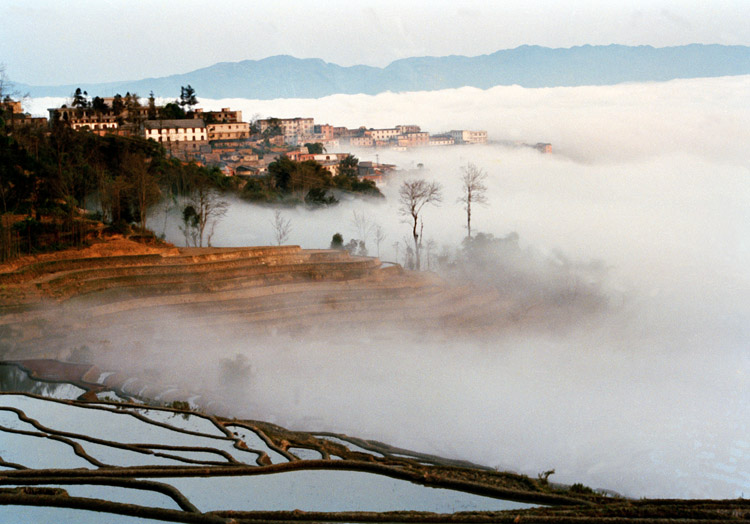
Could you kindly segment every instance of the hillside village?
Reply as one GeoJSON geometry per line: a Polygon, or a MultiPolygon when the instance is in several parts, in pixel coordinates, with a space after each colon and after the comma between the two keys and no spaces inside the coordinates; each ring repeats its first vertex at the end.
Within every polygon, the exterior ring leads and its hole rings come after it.
{"type": "MultiPolygon", "coordinates": [[[[78,89],[68,104],[48,109],[49,119],[32,117],[22,112],[20,101],[8,107],[15,117],[11,125],[41,125],[63,123],[75,130],[86,130],[98,135],[139,136],[160,143],[172,157],[206,166],[218,166],[226,176],[250,178],[266,175],[269,164],[282,154],[296,161],[315,160],[335,177],[342,159],[349,156],[349,152],[332,152],[350,148],[387,148],[399,150],[421,147],[467,144],[487,144],[487,132],[482,130],[454,130],[439,134],[431,134],[417,125],[397,125],[391,128],[378,129],[362,126],[354,129],[328,124],[316,124],[312,117],[268,118],[245,122],[241,111],[223,108],[219,111],[208,111],[198,107],[194,91],[189,86],[182,88],[181,99],[158,106],[152,95],[145,102],[135,94],[127,93],[123,96],[89,98],[87,93],[78,89]]],[[[364,160],[358,164],[359,176],[379,183],[397,166],[364,160]]]]}

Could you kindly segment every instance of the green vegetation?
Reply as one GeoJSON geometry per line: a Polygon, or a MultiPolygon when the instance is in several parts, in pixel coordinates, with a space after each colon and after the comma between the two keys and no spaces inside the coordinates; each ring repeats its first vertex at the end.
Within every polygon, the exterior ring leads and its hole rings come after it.
{"type": "Polygon", "coordinates": [[[176,102],[170,102],[165,105],[161,111],[161,115],[163,118],[168,120],[173,119],[182,119],[186,118],[186,114],[183,108],[176,102]]]}
{"type": "Polygon", "coordinates": [[[344,250],[343,240],[343,236],[339,233],[335,233],[332,238],[330,246],[330,249],[344,250]]]}
{"type": "Polygon", "coordinates": [[[181,93],[179,103],[179,105],[185,108],[189,111],[198,103],[195,90],[189,85],[181,87],[181,93]]]}
{"type": "MultiPolygon", "coordinates": [[[[160,108],[156,106],[154,94],[150,94],[147,107],[142,107],[136,93],[116,94],[109,105],[99,96],[91,98],[86,91],[77,88],[66,111],[57,111],[50,126],[13,125],[11,104],[0,105],[0,261],[33,252],[79,246],[90,236],[102,230],[100,223],[106,224],[105,232],[131,234],[133,225],[138,225],[139,239],[154,239],[147,222],[151,210],[160,203],[172,202],[183,216],[182,227],[188,245],[209,245],[215,224],[225,213],[228,203],[222,199],[224,191],[233,190],[248,201],[291,205],[304,204],[311,207],[336,205],[341,191],[383,197],[373,181],[359,179],[357,158],[349,155],[337,165],[324,165],[312,160],[297,162],[281,155],[269,165],[267,175],[246,180],[226,178],[218,168],[208,168],[171,158],[161,144],[135,136],[145,119],[180,119],[190,115],[197,102],[195,90],[189,85],[181,88],[180,98],[160,108]],[[108,114],[125,133],[100,135],[87,129],[76,131],[69,124],[72,118],[87,117],[96,114],[108,114]]],[[[282,134],[280,120],[271,118],[263,136],[267,139],[282,134]]],[[[325,150],[321,143],[311,143],[308,150],[321,153],[325,150]]],[[[261,145],[255,152],[261,156],[268,150],[261,145]]]]}
{"type": "Polygon", "coordinates": [[[341,190],[376,197],[383,197],[373,181],[358,179],[357,169],[358,159],[350,155],[340,162],[337,175],[333,176],[325,167],[313,160],[299,162],[292,160],[285,156],[280,156],[268,166],[268,173],[267,177],[250,180],[244,187],[241,194],[244,199],[257,202],[283,202],[291,204],[305,203],[310,206],[326,206],[338,203],[335,193],[341,190]]]}
{"type": "Polygon", "coordinates": [[[87,131],[75,131],[62,122],[54,122],[49,129],[29,126],[5,126],[5,114],[0,113],[0,215],[4,216],[0,226],[0,253],[3,259],[26,252],[55,249],[80,244],[99,221],[109,224],[113,232],[128,232],[129,224],[137,223],[142,233],[146,232],[148,211],[165,198],[188,197],[199,187],[209,186],[218,190],[228,189],[228,182],[218,169],[211,169],[170,159],[160,144],[140,138],[109,135],[102,137],[87,131]]]}
{"type": "Polygon", "coordinates": [[[310,154],[323,154],[326,150],[323,144],[319,142],[314,142],[316,143],[305,143],[304,145],[307,149],[310,154]]]}

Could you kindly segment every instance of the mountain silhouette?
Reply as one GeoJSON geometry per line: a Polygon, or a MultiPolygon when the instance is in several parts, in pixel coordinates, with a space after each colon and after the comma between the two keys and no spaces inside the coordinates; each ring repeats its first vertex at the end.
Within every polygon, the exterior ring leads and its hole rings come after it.
{"type": "Polygon", "coordinates": [[[395,61],[383,68],[360,65],[344,67],[318,59],[300,59],[285,55],[238,62],[223,62],[187,73],[155,78],[105,83],[50,86],[15,85],[17,89],[34,97],[49,96],[71,96],[78,86],[92,95],[111,96],[118,93],[134,92],[145,98],[151,90],[159,97],[178,98],[181,86],[190,84],[199,96],[213,99],[228,98],[270,99],[277,98],[317,98],[338,93],[353,94],[357,93],[374,94],[383,92],[426,91],[471,86],[485,89],[496,85],[519,85],[525,87],[547,87],[593,85],[610,85],[627,82],[660,81],[675,79],[726,76],[750,74],[750,47],[693,44],[683,46],[659,48],[648,46],[584,46],[556,49],[537,46],[524,46],[480,56],[415,57],[395,61]]]}

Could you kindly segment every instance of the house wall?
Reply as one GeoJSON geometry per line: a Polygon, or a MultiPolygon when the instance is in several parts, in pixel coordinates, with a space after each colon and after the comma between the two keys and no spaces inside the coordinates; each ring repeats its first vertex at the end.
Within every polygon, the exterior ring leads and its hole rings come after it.
{"type": "Polygon", "coordinates": [[[389,128],[387,129],[372,129],[365,131],[365,134],[370,136],[376,141],[387,141],[398,136],[400,134],[398,129],[394,128],[389,128]]]}
{"type": "Polygon", "coordinates": [[[206,125],[208,140],[220,140],[243,139],[249,138],[250,134],[249,123],[243,122],[235,122],[231,123],[214,123],[206,125]]]}
{"type": "Polygon", "coordinates": [[[453,145],[455,144],[455,140],[452,136],[442,135],[437,135],[429,137],[429,146],[436,146],[453,145]]]}
{"type": "Polygon", "coordinates": [[[404,147],[415,147],[427,145],[429,142],[429,134],[425,132],[415,132],[406,134],[398,136],[398,145],[404,147]]]}
{"type": "Polygon", "coordinates": [[[222,108],[221,111],[204,111],[200,108],[196,108],[193,113],[196,118],[203,118],[207,120],[211,120],[216,123],[242,123],[242,111],[234,111],[229,108],[222,108]]]}
{"type": "Polygon", "coordinates": [[[205,127],[164,127],[162,128],[157,127],[145,130],[145,137],[153,139],[158,142],[204,142],[208,140],[207,132],[205,127]]]}
{"type": "Polygon", "coordinates": [[[455,143],[461,144],[459,143],[487,143],[487,131],[454,130],[453,130],[448,133],[454,138],[455,143]]]}
{"type": "Polygon", "coordinates": [[[396,128],[398,130],[399,134],[404,135],[410,133],[419,133],[421,130],[420,126],[416,125],[397,125],[396,128]]]}
{"type": "Polygon", "coordinates": [[[350,145],[357,147],[372,147],[374,144],[373,138],[370,136],[366,136],[362,137],[350,137],[350,145]]]}

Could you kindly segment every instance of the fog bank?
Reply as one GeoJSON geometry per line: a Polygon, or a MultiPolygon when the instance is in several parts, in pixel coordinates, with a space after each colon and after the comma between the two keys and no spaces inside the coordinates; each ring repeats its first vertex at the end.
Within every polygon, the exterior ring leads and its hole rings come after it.
{"type": "MultiPolygon", "coordinates": [[[[443,183],[443,205],[424,209],[424,236],[446,252],[455,251],[465,235],[465,216],[458,199],[460,167],[471,161],[488,172],[488,206],[474,208],[472,230],[502,237],[516,231],[522,250],[552,261],[596,261],[608,270],[599,288],[607,303],[591,317],[572,319],[564,331],[519,317],[518,323],[488,339],[436,331],[432,336],[359,329],[303,335],[282,333],[266,338],[241,329],[191,332],[181,319],[165,316],[163,338],[158,344],[122,333],[121,346],[142,357],[143,367],[173,368],[175,378],[189,383],[194,375],[216,369],[221,359],[244,354],[254,370],[241,394],[217,380],[216,391],[232,401],[238,415],[270,420],[299,429],[336,431],[531,474],[555,468],[554,480],[610,488],[631,496],[732,498],[750,494],[750,352],[750,148],[750,76],[600,87],[533,89],[498,87],[484,91],[470,88],[429,93],[335,96],[317,100],[201,100],[205,108],[234,107],[250,115],[286,117],[307,116],[336,125],[384,127],[415,123],[432,132],[461,128],[487,129],[492,140],[552,142],[552,156],[504,144],[398,151],[355,151],[359,158],[397,164],[402,170],[383,187],[385,201],[347,200],[330,209],[283,209],[293,228],[288,242],[311,248],[327,247],[334,233],[358,237],[351,218],[355,210],[385,229],[380,258],[402,261],[405,237],[411,232],[398,213],[397,192],[400,181],[415,175],[443,183]]],[[[235,200],[212,238],[214,246],[272,244],[272,210],[235,200]]],[[[183,242],[175,215],[155,211],[150,224],[163,224],[168,241],[183,242]]],[[[366,241],[371,254],[377,254],[372,235],[366,241]]],[[[535,276],[542,284],[550,275],[541,272],[535,276]]]]}

